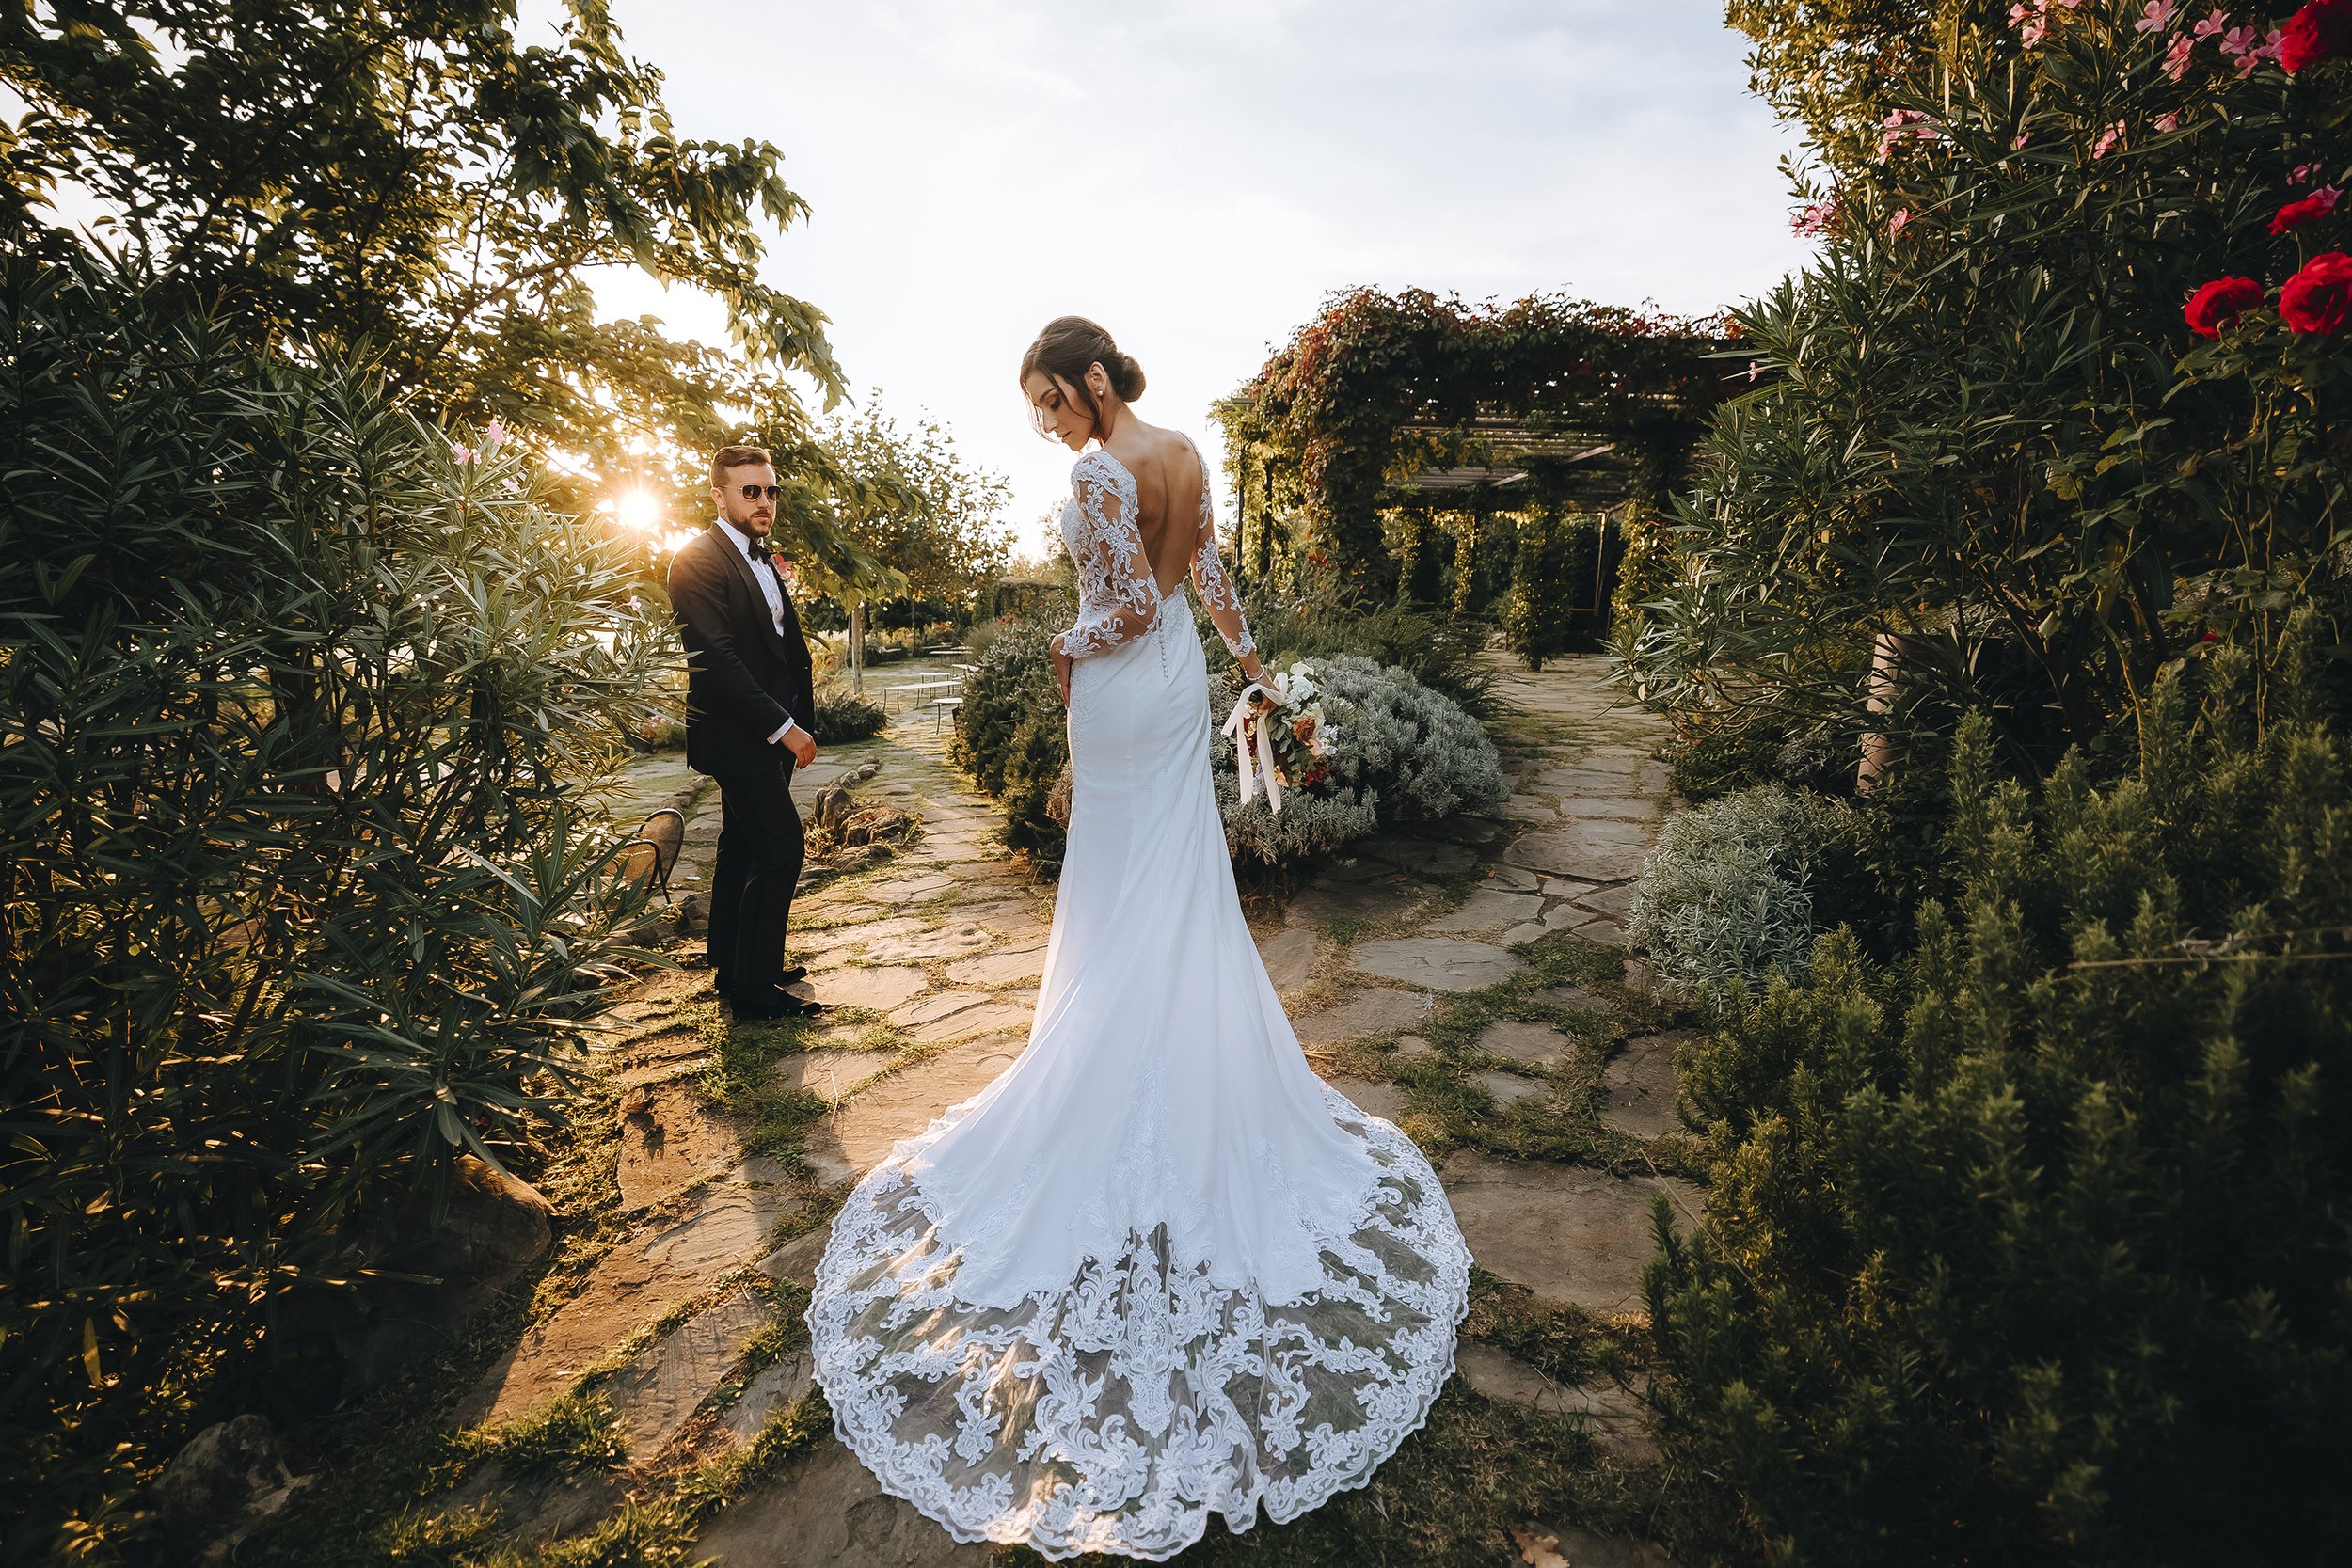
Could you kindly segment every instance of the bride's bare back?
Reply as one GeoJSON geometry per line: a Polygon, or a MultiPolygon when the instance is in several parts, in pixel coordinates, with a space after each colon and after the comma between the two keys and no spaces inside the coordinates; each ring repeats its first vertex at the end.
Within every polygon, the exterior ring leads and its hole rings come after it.
{"type": "Polygon", "coordinates": [[[1180,433],[1145,423],[1126,410],[1104,447],[1134,478],[1136,490],[1138,531],[1160,594],[1168,594],[1188,570],[1200,541],[1202,509],[1200,503],[1206,479],[1194,445],[1180,433]]]}

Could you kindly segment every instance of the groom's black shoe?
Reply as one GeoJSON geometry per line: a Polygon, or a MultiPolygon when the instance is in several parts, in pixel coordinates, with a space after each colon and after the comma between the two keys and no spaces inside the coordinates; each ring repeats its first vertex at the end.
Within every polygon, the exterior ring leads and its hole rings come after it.
{"type": "Polygon", "coordinates": [[[796,996],[779,987],[770,987],[761,994],[739,993],[729,996],[731,1010],[737,1020],[766,1021],[795,1017],[812,1016],[830,1010],[826,1004],[796,996]]]}
{"type": "MultiPolygon", "coordinates": [[[[779,984],[788,985],[805,978],[808,973],[804,965],[794,965],[783,971],[779,984]]],[[[723,996],[728,994],[733,989],[732,977],[723,972],[720,972],[714,979],[713,990],[723,996]]]]}

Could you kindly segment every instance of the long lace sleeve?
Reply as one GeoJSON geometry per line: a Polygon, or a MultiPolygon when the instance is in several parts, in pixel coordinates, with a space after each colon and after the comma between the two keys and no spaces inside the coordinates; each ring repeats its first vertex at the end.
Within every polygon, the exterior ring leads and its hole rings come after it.
{"type": "Polygon", "coordinates": [[[1223,641],[1237,660],[1246,658],[1257,650],[1244,618],[1241,598],[1223,566],[1217,547],[1215,511],[1208,471],[1203,460],[1199,521],[1199,539],[1191,559],[1191,574],[1196,589],[1223,641]]]}
{"type": "Polygon", "coordinates": [[[1078,619],[1059,635],[1063,652],[1074,659],[1107,650],[1144,633],[1153,625],[1161,599],[1138,531],[1136,496],[1132,478],[1113,463],[1089,452],[1073,469],[1073,500],[1080,513],[1077,546],[1073,555],[1079,574],[1081,604],[1078,619]]]}

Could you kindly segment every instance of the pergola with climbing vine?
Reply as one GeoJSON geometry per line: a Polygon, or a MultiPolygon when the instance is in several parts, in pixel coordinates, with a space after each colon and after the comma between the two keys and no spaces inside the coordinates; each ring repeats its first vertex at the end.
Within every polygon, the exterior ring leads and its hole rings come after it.
{"type": "Polygon", "coordinates": [[[1279,581],[1301,570],[1325,570],[1361,593],[1435,599],[1437,519],[1453,515],[1455,556],[1474,562],[1481,521],[1496,512],[1626,510],[1654,518],[1664,512],[1718,404],[1745,387],[1745,377],[1723,356],[1738,347],[1721,318],[1693,320],[1546,295],[1476,307],[1417,289],[1393,295],[1365,289],[1335,296],[1237,393],[1216,405],[1237,502],[1236,555],[1246,576],[1279,581]]]}

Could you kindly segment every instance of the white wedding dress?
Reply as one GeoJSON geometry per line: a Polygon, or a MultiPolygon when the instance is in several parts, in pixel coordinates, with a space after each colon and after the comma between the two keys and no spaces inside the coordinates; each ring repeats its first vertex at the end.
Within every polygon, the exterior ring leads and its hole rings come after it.
{"type": "MultiPolygon", "coordinates": [[[[1138,535],[1135,478],[1099,449],[1078,459],[1061,526],[1079,572],[1082,610],[1064,644],[1074,657],[1068,720],[1073,785],[1067,850],[1028,1047],[996,1080],[901,1143],[860,1182],[834,1222],[807,1313],[816,1367],[841,1437],[882,1482],[964,1542],[1025,1543],[1053,1560],[1095,1550],[1164,1560],[1201,1538],[1212,1510],[1233,1530],[1293,1518],[1368,1477],[1422,1420],[1452,1369],[1456,1329],[1466,1311],[1470,1254],[1431,1165],[1408,1138],[1319,1082],[1303,1055],[1244,921],[1213,789],[1204,649],[1180,589],[1162,597],[1138,535]]],[[[1248,648],[1238,601],[1218,562],[1205,468],[1193,579],[1229,644],[1248,648]]]]}

